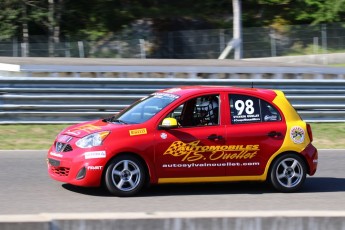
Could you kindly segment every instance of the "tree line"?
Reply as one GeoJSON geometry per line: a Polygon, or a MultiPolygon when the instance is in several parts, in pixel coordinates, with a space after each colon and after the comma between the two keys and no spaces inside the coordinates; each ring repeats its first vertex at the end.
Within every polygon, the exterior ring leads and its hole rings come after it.
{"type": "MultiPolygon", "coordinates": [[[[29,42],[31,35],[45,35],[50,43],[57,43],[63,38],[73,39],[96,40],[101,39],[112,33],[116,33],[126,28],[130,23],[140,19],[149,19],[153,21],[156,29],[160,31],[165,31],[183,29],[197,29],[195,21],[202,22],[202,29],[227,28],[232,27],[232,0],[111,0],[0,0],[0,40],[16,38],[22,42],[29,42]],[[174,24],[179,19],[183,19],[184,25],[180,28],[174,24]]],[[[345,13],[345,0],[242,0],[242,22],[244,27],[280,26],[302,24],[318,24],[344,21],[345,13]]]]}

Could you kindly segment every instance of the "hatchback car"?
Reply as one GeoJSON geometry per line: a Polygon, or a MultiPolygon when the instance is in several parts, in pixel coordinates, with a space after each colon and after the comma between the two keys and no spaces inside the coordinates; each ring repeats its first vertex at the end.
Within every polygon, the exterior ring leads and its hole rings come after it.
{"type": "Polygon", "coordinates": [[[316,172],[318,160],[318,151],[312,144],[312,133],[310,125],[303,121],[281,91],[275,90],[248,88],[200,86],[189,86],[158,91],[136,102],[116,115],[108,118],[86,122],[68,127],[59,134],[47,154],[48,172],[53,179],[74,185],[92,187],[103,185],[113,194],[119,196],[131,196],[137,194],[146,184],[241,181],[269,181],[276,190],[283,192],[294,192],[301,188],[308,174],[312,175],[316,172]]]}

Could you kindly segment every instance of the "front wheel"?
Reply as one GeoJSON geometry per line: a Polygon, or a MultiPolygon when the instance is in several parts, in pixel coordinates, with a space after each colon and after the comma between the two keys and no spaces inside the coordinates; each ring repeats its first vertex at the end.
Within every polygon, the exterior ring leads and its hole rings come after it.
{"type": "Polygon", "coordinates": [[[287,154],[277,158],[274,162],[271,169],[270,174],[270,181],[273,187],[277,190],[281,192],[294,192],[300,189],[304,182],[306,177],[306,168],[305,163],[302,158],[294,154],[287,154]]]}
{"type": "Polygon", "coordinates": [[[135,157],[128,155],[123,155],[114,158],[110,163],[106,170],[105,177],[105,184],[108,191],[114,195],[119,196],[132,196],[136,194],[143,188],[145,181],[145,169],[142,162],[135,157]]]}

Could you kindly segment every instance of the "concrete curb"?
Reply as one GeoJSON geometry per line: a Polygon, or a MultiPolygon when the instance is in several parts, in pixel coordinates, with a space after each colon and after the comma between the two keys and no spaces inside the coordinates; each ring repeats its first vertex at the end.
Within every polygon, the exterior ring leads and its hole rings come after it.
{"type": "Polygon", "coordinates": [[[172,230],[195,229],[199,230],[222,229],[234,229],[238,230],[247,229],[258,229],[273,230],[280,229],[319,230],[317,229],[337,230],[345,229],[345,211],[241,211],[237,212],[231,211],[212,211],[210,212],[165,212],[143,213],[47,213],[43,213],[35,215],[0,215],[0,229],[4,230],[15,229],[29,230],[34,229],[41,230],[50,230],[101,229],[141,230],[145,229],[154,230],[172,230]]]}

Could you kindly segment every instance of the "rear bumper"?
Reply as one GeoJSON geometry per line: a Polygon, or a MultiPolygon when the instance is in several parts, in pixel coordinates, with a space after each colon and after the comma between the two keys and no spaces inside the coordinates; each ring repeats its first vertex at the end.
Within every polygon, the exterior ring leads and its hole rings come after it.
{"type": "Polygon", "coordinates": [[[317,169],[318,163],[318,152],[316,148],[311,144],[309,144],[301,153],[305,158],[307,162],[308,166],[309,169],[308,174],[312,176],[313,175],[314,175],[317,169]]]}

